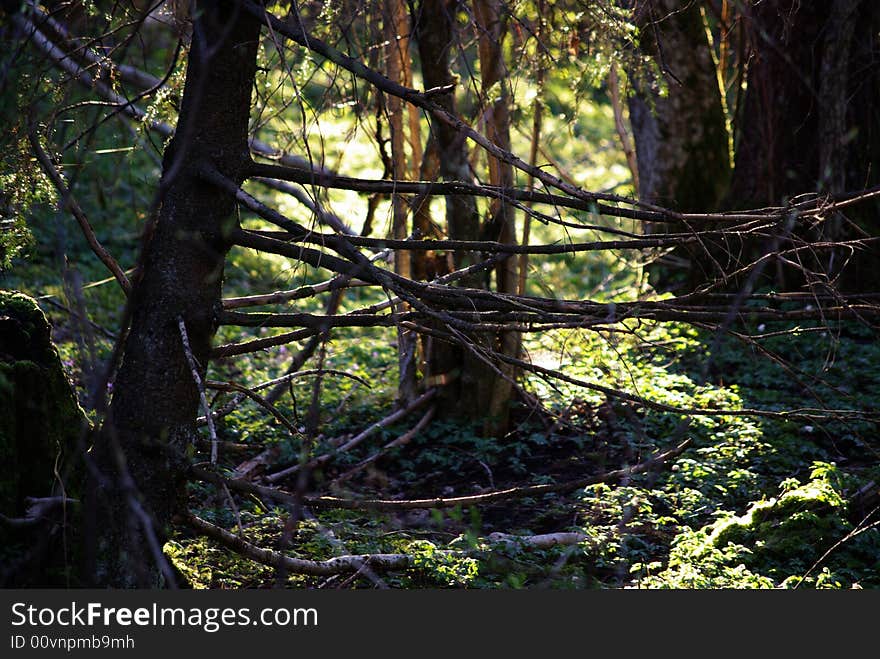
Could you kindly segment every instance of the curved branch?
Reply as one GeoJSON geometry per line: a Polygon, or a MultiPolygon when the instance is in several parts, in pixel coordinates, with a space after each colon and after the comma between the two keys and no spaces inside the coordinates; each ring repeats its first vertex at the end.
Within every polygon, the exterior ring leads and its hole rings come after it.
{"type": "Polygon", "coordinates": [[[119,284],[127,297],[131,291],[131,283],[119,264],[101,244],[98,240],[85,214],[70,191],[61,175],[40,143],[32,129],[28,136],[35,155],[42,169],[52,182],[58,192],[62,208],[70,210],[77,222],[91,250],[108,269],[119,284]]]}
{"type": "Polygon", "coordinates": [[[228,548],[254,561],[284,570],[290,573],[323,576],[362,571],[365,567],[375,570],[401,570],[411,566],[413,562],[412,556],[404,554],[375,554],[340,556],[323,561],[318,561],[295,558],[274,550],[259,547],[228,531],[206,521],[191,513],[187,513],[179,519],[198,532],[222,544],[228,548]]]}
{"type": "MultiPolygon", "coordinates": [[[[295,574],[322,576],[362,572],[367,569],[375,571],[398,571],[413,567],[416,561],[409,554],[368,554],[339,556],[322,561],[295,558],[274,550],[260,547],[191,513],[187,513],[176,520],[186,524],[196,531],[216,541],[248,559],[295,574]]],[[[503,533],[492,533],[486,538],[489,543],[511,547],[519,546],[540,549],[550,549],[554,547],[575,545],[588,539],[587,535],[573,531],[525,536],[503,533]]],[[[441,550],[440,555],[469,555],[483,553],[479,550],[459,551],[441,550]]]]}
{"type": "Polygon", "coordinates": [[[429,401],[436,393],[436,389],[430,389],[414,400],[408,405],[396,411],[371,425],[366,429],[331,452],[317,457],[302,464],[297,464],[266,476],[267,482],[276,482],[292,474],[305,469],[312,469],[323,465],[341,453],[347,452],[381,429],[387,427],[429,401]]]}

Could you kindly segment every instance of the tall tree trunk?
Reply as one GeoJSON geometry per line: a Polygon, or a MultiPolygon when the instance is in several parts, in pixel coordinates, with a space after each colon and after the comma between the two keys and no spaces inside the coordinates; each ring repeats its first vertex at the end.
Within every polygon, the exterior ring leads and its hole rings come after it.
{"type": "MultiPolygon", "coordinates": [[[[793,0],[770,0],[747,7],[745,16],[752,41],[752,61],[749,70],[734,172],[727,205],[738,208],[780,204],[800,194],[812,192],[838,193],[870,187],[880,182],[878,112],[880,108],[880,72],[876,63],[877,36],[880,13],[877,3],[864,0],[836,0],[820,3],[804,3],[793,0]]],[[[773,274],[776,287],[790,288],[836,280],[849,253],[837,250],[803,262],[803,266],[819,274],[815,277],[780,265],[773,274]]],[[[877,249],[870,248],[854,255],[855,265],[842,281],[849,288],[870,288],[880,265],[877,249]]],[[[811,237],[833,240],[857,237],[851,226],[839,215],[829,218],[811,237]]],[[[869,203],[850,216],[868,232],[876,236],[878,205],[869,203]]]]}
{"type": "MultiPolygon", "coordinates": [[[[507,30],[500,0],[474,0],[474,12],[478,35],[478,45],[481,79],[481,96],[489,105],[483,110],[487,137],[505,151],[510,151],[510,107],[511,97],[503,48],[507,30]]],[[[515,371],[509,364],[500,364],[500,374],[493,373],[486,431],[497,435],[505,433],[509,424],[509,409],[515,371]]],[[[516,244],[514,208],[499,198],[490,201],[490,215],[482,234],[486,238],[509,244],[516,244]]],[[[502,293],[516,294],[518,286],[517,259],[509,258],[502,262],[496,270],[496,289],[502,293]]],[[[513,166],[492,156],[488,156],[489,178],[491,184],[505,188],[514,187],[513,166]]],[[[501,332],[495,339],[493,349],[506,356],[518,357],[521,349],[521,336],[514,332],[501,332]]]]}
{"type": "MultiPolygon", "coordinates": [[[[453,87],[457,81],[450,69],[450,60],[454,53],[458,36],[453,14],[458,3],[454,0],[422,0],[417,13],[417,41],[424,87],[430,89],[453,87]]],[[[442,122],[433,121],[431,125],[432,134],[437,143],[440,176],[445,180],[469,182],[473,181],[466,142],[454,128],[442,122]]],[[[478,240],[480,235],[480,219],[475,197],[463,195],[450,195],[445,198],[447,234],[450,239],[469,240],[478,240]]],[[[459,251],[454,254],[454,265],[458,269],[477,263],[478,255],[472,252],[459,251]]],[[[451,112],[455,112],[455,90],[438,95],[435,100],[440,105],[451,112]]],[[[468,279],[463,285],[479,286],[479,277],[468,279]]]]}
{"type": "MultiPolygon", "coordinates": [[[[386,74],[393,81],[407,85],[409,65],[409,34],[408,16],[402,0],[383,0],[383,30],[385,42],[386,74]]],[[[417,394],[417,338],[413,331],[405,328],[398,328],[398,355],[399,371],[398,396],[401,406],[413,401],[417,394]]],[[[404,109],[402,100],[395,96],[385,95],[385,104],[389,124],[391,144],[392,178],[396,180],[405,180],[408,176],[407,160],[405,150],[404,109]]],[[[409,235],[407,205],[402,195],[394,194],[392,198],[392,234],[395,239],[405,240],[409,235]]],[[[395,272],[406,277],[412,277],[412,264],[411,253],[407,250],[398,250],[395,254],[395,272]]],[[[405,312],[408,308],[404,302],[397,306],[397,312],[405,312]]]]}
{"type": "MultiPolygon", "coordinates": [[[[637,93],[631,97],[629,107],[638,163],[639,199],[685,212],[706,211],[717,208],[727,189],[730,173],[730,148],[721,91],[699,3],[683,3],[678,0],[636,0],[635,18],[641,32],[641,47],[656,63],[662,79],[648,80],[634,86],[637,93]],[[659,93],[664,84],[667,94],[659,93]]],[[[707,265],[697,250],[680,250],[657,263],[651,273],[654,284],[665,288],[711,274],[697,271],[707,265]]],[[[651,231],[663,231],[662,225],[647,227],[651,231]]],[[[631,75],[631,80],[640,81],[639,75],[631,75]]]]}
{"type": "MultiPolygon", "coordinates": [[[[478,37],[478,47],[480,67],[481,95],[486,105],[482,109],[487,137],[502,149],[510,152],[510,93],[503,50],[503,43],[507,34],[499,0],[474,0],[474,11],[478,37]]],[[[487,238],[506,243],[516,243],[513,206],[498,199],[492,199],[490,203],[490,217],[483,233],[487,238]]],[[[488,155],[489,180],[492,185],[503,187],[513,187],[513,166],[488,155]]],[[[497,289],[501,292],[515,293],[516,289],[516,259],[507,259],[497,272],[497,289]]]]}
{"type": "MultiPolygon", "coordinates": [[[[848,191],[880,186],[880,67],[877,56],[880,45],[880,3],[862,0],[857,10],[856,31],[851,43],[848,67],[847,112],[846,127],[841,137],[846,145],[845,167],[846,171],[845,187],[848,191]]],[[[880,288],[880,247],[876,242],[855,253],[843,273],[841,287],[849,290],[876,291],[880,288]]],[[[863,203],[846,214],[852,225],[846,224],[843,237],[858,235],[854,227],[870,236],[880,236],[880,199],[867,203],[863,203]]]]}
{"type": "MultiPolygon", "coordinates": [[[[438,414],[483,423],[483,431],[495,430],[485,420],[492,404],[497,375],[488,365],[469,350],[431,338],[426,341],[427,384],[440,387],[437,399],[438,414]]],[[[450,65],[459,37],[454,17],[457,4],[454,0],[422,0],[416,14],[417,40],[425,89],[436,89],[454,86],[456,79],[451,72],[450,65]]],[[[431,131],[437,146],[440,176],[445,180],[473,182],[466,143],[455,129],[441,122],[433,121],[431,131]]],[[[445,198],[447,235],[450,239],[478,241],[481,237],[481,221],[475,198],[462,195],[450,195],[445,198]]],[[[479,261],[479,253],[456,251],[453,257],[457,270],[479,261]]],[[[455,95],[453,91],[436,95],[436,101],[446,109],[455,113],[455,95]]],[[[488,283],[479,275],[461,279],[460,285],[471,287],[485,287],[488,283]]],[[[497,349],[495,336],[474,337],[484,348],[497,349]]]]}
{"type": "Polygon", "coordinates": [[[790,195],[813,190],[816,186],[819,161],[817,133],[819,129],[819,109],[814,88],[814,70],[820,66],[823,25],[828,15],[828,3],[801,3],[794,0],[770,0],[747,7],[745,16],[752,41],[752,54],[747,76],[747,89],[736,149],[735,168],[726,206],[743,208],[781,203],[790,195]]]}
{"type": "MultiPolygon", "coordinates": [[[[546,25],[546,0],[539,0],[537,8],[538,12],[538,20],[536,28],[536,40],[534,60],[536,93],[532,105],[533,116],[528,164],[532,167],[536,167],[542,136],[542,131],[547,60],[543,44],[546,25]]],[[[518,269],[518,277],[516,293],[521,296],[525,294],[529,261],[529,256],[526,252],[519,256],[518,269]]],[[[530,241],[531,223],[531,215],[529,211],[532,206],[529,202],[523,215],[522,236],[521,244],[528,246],[530,241]]],[[[526,190],[534,191],[534,177],[529,173],[526,183],[526,190]]]]}
{"type": "MultiPolygon", "coordinates": [[[[411,180],[436,180],[439,165],[435,142],[427,144],[423,150],[421,132],[421,109],[412,104],[406,104],[408,123],[408,141],[411,157],[409,172],[411,180]]],[[[414,18],[410,16],[404,3],[399,0],[399,10],[406,27],[406,32],[400,34],[401,50],[405,55],[401,60],[403,83],[404,87],[413,88],[413,65],[410,48],[414,30],[414,18]]],[[[430,211],[430,197],[421,196],[415,200],[412,208],[413,222],[413,233],[423,238],[429,237],[434,232],[430,211]]],[[[428,274],[428,253],[424,251],[417,251],[410,254],[411,266],[411,276],[418,280],[424,280],[428,274]]],[[[423,351],[420,356],[424,362],[423,351]]]]}
{"type": "MultiPolygon", "coordinates": [[[[438,387],[437,405],[439,416],[451,416],[473,420],[480,418],[480,401],[487,397],[478,390],[479,379],[473,379],[474,357],[462,349],[432,337],[426,337],[424,348],[427,385],[438,387]]],[[[432,89],[454,85],[455,79],[450,70],[450,62],[458,35],[454,20],[455,0],[422,0],[415,17],[417,42],[425,88],[432,89]]],[[[432,136],[437,145],[439,174],[444,180],[472,182],[466,144],[452,127],[434,120],[431,125],[432,136]]],[[[445,198],[446,228],[449,239],[475,240],[479,238],[480,221],[475,198],[462,195],[450,195],[445,198]]],[[[453,256],[456,269],[471,265],[477,261],[476,253],[457,251],[453,256]]],[[[436,101],[451,113],[455,111],[455,90],[437,96],[436,101]]],[[[480,286],[480,278],[469,278],[461,283],[467,286],[480,286]]]]}
{"type": "Polygon", "coordinates": [[[238,225],[234,198],[199,179],[199,168],[211,165],[232,180],[241,181],[248,156],[247,133],[260,25],[230,0],[206,0],[197,3],[184,94],[176,133],[164,156],[161,188],[164,193],[154,234],[146,247],[142,279],[133,287],[132,318],[110,408],[95,449],[97,471],[90,488],[97,515],[93,521],[97,539],[92,566],[96,584],[117,587],[153,587],[165,584],[156,547],[162,548],[172,516],[185,509],[185,454],[195,438],[199,396],[182,345],[178,319],[183,318],[193,354],[204,378],[219,305],[228,233],[238,225]]]}

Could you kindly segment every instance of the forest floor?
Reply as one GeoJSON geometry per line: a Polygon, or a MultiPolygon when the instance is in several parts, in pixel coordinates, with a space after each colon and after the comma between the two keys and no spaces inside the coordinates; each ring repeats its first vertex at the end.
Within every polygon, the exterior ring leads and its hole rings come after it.
{"type": "MultiPolygon", "coordinates": [[[[196,588],[274,587],[637,588],[880,587],[880,434],[875,414],[880,407],[880,342],[874,330],[857,322],[751,324],[745,308],[739,329],[761,337],[749,342],[676,323],[632,322],[607,332],[562,330],[524,336],[524,352],[533,363],[648,401],[651,405],[628,402],[567,382],[525,374],[513,405],[510,432],[501,438],[482,437],[476,429],[437,416],[423,421],[427,405],[389,424],[310,472],[305,494],[383,500],[473,496],[510,488],[568,483],[626,469],[689,441],[682,453],[646,471],[560,492],[514,497],[499,503],[387,512],[306,508],[304,518],[291,525],[291,511],[274,501],[194,480],[190,487],[190,512],[261,547],[313,561],[354,554],[397,553],[413,557],[408,570],[319,577],[285,573],[245,558],[181,524],[164,549],[196,588]],[[534,540],[544,533],[565,540],[550,547],[534,540]],[[833,410],[858,410],[874,414],[860,419],[833,410]],[[408,442],[381,452],[415,428],[408,442]],[[370,466],[356,467],[381,451],[370,466]]],[[[397,392],[397,339],[390,329],[336,330],[324,349],[322,382],[311,418],[317,358],[308,363],[275,405],[296,433],[248,399],[217,421],[221,474],[267,485],[270,475],[298,463],[306,434],[314,456],[326,455],[394,411],[397,392]]],[[[82,401],[118,331],[124,299],[66,215],[43,207],[28,222],[34,237],[31,248],[0,276],[0,286],[35,296],[50,319],[63,364],[82,401]]],[[[82,165],[77,193],[103,245],[126,267],[135,262],[144,215],[159,173],[157,164],[136,150],[95,151],[82,165]]],[[[555,256],[529,264],[528,294],[609,302],[656,297],[639,265],[611,253],[555,256]]],[[[616,189],[627,173],[615,146],[611,109],[594,103],[592,111],[548,127],[566,165],[589,176],[576,182],[592,189],[616,189]]],[[[281,258],[234,248],[227,261],[224,294],[245,295],[293,288],[322,280],[281,258]]],[[[208,378],[252,388],[284,374],[301,344],[212,362],[208,378]]],[[[362,171],[376,154],[372,148],[339,142],[347,130],[327,130],[327,150],[346,154],[346,171],[362,171]]],[[[381,293],[357,287],[345,293],[338,313],[382,301],[381,293]]],[[[355,193],[333,192],[331,200],[344,217],[363,217],[355,193]]],[[[215,344],[242,341],[254,335],[223,326],[215,344]]],[[[538,225],[533,232],[534,242],[570,240],[538,225]]],[[[297,301],[297,311],[325,312],[321,299],[297,301]]],[[[234,394],[213,392],[212,407],[220,410],[234,394]]],[[[293,491],[299,486],[296,474],[271,483],[293,491]]],[[[206,463],[209,454],[199,449],[192,461],[206,463]]]]}
{"type": "MultiPolygon", "coordinates": [[[[514,401],[512,430],[502,438],[481,437],[474,429],[436,416],[425,422],[406,444],[384,451],[368,468],[357,465],[418,425],[427,405],[392,423],[310,473],[306,494],[401,500],[478,495],[509,488],[574,481],[633,466],[690,440],[682,454],[647,471],[564,492],[519,497],[499,503],[385,512],[362,510],[306,510],[304,519],[292,525],[289,509],[257,495],[232,492],[195,480],[191,485],[190,508],[198,517],[246,537],[251,543],[315,561],[348,554],[403,553],[413,557],[414,567],[403,571],[320,577],[284,573],[240,556],[181,525],[165,549],[194,586],[209,588],[274,587],[637,588],[880,587],[880,528],[877,506],[880,440],[876,421],[847,418],[830,412],[811,419],[791,412],[808,408],[877,410],[880,399],[880,343],[871,329],[857,323],[749,328],[766,336],[754,346],[678,324],[642,324],[617,333],[550,332],[525,341],[531,359],[581,379],[630,392],[658,404],[719,413],[690,415],[648,408],[566,383],[527,376],[522,383],[526,396],[514,401]],[[535,545],[535,535],[567,534],[557,546],[535,545]]],[[[37,296],[52,322],[65,368],[81,394],[91,375],[89,367],[108,354],[119,313],[118,295],[86,258],[59,262],[45,246],[0,279],[0,285],[37,296]],[[84,326],[70,310],[84,309],[95,325],[84,326]]],[[[394,411],[398,360],[392,332],[340,330],[327,345],[312,456],[325,454],[394,411]]],[[[221,473],[266,484],[266,476],[297,463],[316,377],[308,374],[293,380],[276,407],[299,431],[296,435],[249,400],[217,422],[218,437],[232,449],[221,451],[221,473]]],[[[259,353],[213,363],[208,378],[252,387],[284,373],[295,347],[259,353]]],[[[252,288],[275,283],[279,273],[243,254],[232,258],[228,282],[247,281],[252,288]]],[[[39,245],[51,245],[51,232],[37,227],[39,245]]],[[[224,327],[217,343],[236,339],[238,332],[224,327]]],[[[272,483],[294,491],[295,475],[272,483]]],[[[231,400],[224,392],[213,399],[214,410],[231,400]]],[[[345,304],[364,304],[356,290],[345,304]]],[[[208,454],[196,454],[193,461],[205,463],[208,454]]]]}

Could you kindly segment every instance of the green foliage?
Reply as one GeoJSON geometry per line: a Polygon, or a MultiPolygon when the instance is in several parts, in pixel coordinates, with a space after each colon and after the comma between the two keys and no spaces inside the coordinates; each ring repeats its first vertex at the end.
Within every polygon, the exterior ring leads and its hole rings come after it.
{"type": "MultiPolygon", "coordinates": [[[[871,423],[824,421],[821,429],[793,421],[725,415],[693,417],[686,427],[677,415],[604,401],[602,395],[580,392],[579,398],[603,413],[594,442],[599,450],[647,453],[689,437],[695,444],[662,475],[649,480],[637,476],[629,486],[596,485],[582,495],[583,532],[595,539],[586,558],[613,583],[643,587],[766,587],[799,583],[819,587],[862,585],[876,582],[876,561],[870,552],[877,531],[866,531],[846,541],[804,579],[800,579],[828,548],[852,532],[845,498],[876,476],[877,468],[865,469],[856,450],[849,473],[829,464],[828,457],[852,445],[876,451],[876,435],[871,423]],[[809,481],[804,486],[790,475],[801,472],[809,481]],[[732,510],[746,510],[742,517],[732,510]]],[[[543,350],[553,346],[555,362],[585,380],[630,391],[650,400],[686,408],[738,410],[747,407],[793,408],[811,405],[806,390],[794,386],[781,367],[766,359],[750,359],[743,347],[728,342],[712,359],[725,363],[718,371],[729,385],[697,384],[705,378],[705,345],[713,345],[713,337],[668,324],[663,327],[641,327],[639,339],[632,335],[612,340],[566,336],[542,343],[543,350]],[[750,387],[739,384],[740,374],[749,379],[750,387]]],[[[827,336],[809,332],[798,337],[795,351],[789,338],[787,355],[799,357],[789,364],[805,373],[827,370],[827,336]]],[[[824,403],[841,407],[868,405],[880,374],[876,368],[861,367],[857,376],[862,382],[864,397],[837,390],[844,398],[824,403]]],[[[856,359],[871,360],[877,351],[876,343],[850,345],[850,341],[838,341],[834,352],[856,359]]],[[[544,399],[578,400],[575,387],[563,384],[552,389],[538,381],[544,399]]],[[[845,325],[839,335],[863,331],[845,325]]],[[[550,351],[540,354],[541,360],[550,360],[550,351]]],[[[831,395],[826,384],[821,393],[831,395]]]]}
{"type": "MultiPolygon", "coordinates": [[[[510,530],[512,509],[498,511],[482,521],[454,511],[408,521],[414,530],[425,525],[432,538],[418,576],[388,576],[389,583],[405,586],[527,587],[549,581],[556,587],[612,586],[752,588],[794,584],[832,543],[843,539],[851,529],[842,506],[842,491],[853,492],[867,478],[816,468],[805,487],[791,477],[770,487],[776,473],[799,465],[804,455],[822,450],[805,451],[803,437],[770,443],[762,434],[762,425],[734,418],[693,426],[696,446],[658,478],[636,477],[629,486],[605,485],[588,488],[580,500],[583,522],[579,527],[590,539],[575,553],[522,551],[511,555],[507,547],[493,549],[490,555],[475,555],[462,564],[443,550],[480,546],[480,537],[494,527],[510,530]],[[746,503],[775,488],[781,493],[775,503],[746,503]],[[547,572],[562,559],[566,568],[560,573],[547,572]],[[444,537],[448,530],[463,529],[455,540],[444,537]],[[815,548],[804,554],[804,541],[815,548]],[[745,506],[741,517],[732,512],[745,506]]],[[[540,483],[542,477],[532,470],[546,446],[543,434],[535,433],[501,444],[473,435],[469,430],[441,423],[383,461],[381,469],[411,496],[423,491],[435,495],[441,483],[491,485],[484,464],[497,479],[506,474],[540,483]],[[523,473],[521,459],[533,468],[523,473]]],[[[804,585],[849,587],[876,583],[877,530],[857,536],[804,580],[804,585]]],[[[318,516],[347,551],[407,551],[422,547],[396,544],[391,548],[380,538],[397,523],[382,517],[351,518],[342,523],[327,514],[318,516]]],[[[537,501],[519,501],[513,508],[534,523],[544,515],[548,523],[557,525],[572,505],[563,496],[537,501]]],[[[604,451],[614,453],[628,446],[648,453],[646,442],[634,429],[613,435],[604,451]]],[[[249,441],[267,442],[271,428],[255,413],[251,416],[249,441]]],[[[670,427],[661,414],[642,416],[643,423],[657,429],[670,427]]],[[[301,548],[305,556],[315,558],[327,555],[313,542],[301,548]]],[[[390,428],[376,443],[398,437],[405,427],[390,428]]],[[[233,525],[228,512],[216,522],[233,525]]],[[[265,507],[256,506],[254,515],[270,514],[265,507]]],[[[584,444],[595,455],[595,437],[584,444]]],[[[290,452],[281,462],[295,458],[295,443],[290,452]]],[[[358,426],[366,425],[369,419],[360,413],[358,426]]],[[[229,425],[236,427],[241,420],[234,416],[229,425]]],[[[240,568],[226,567],[230,575],[240,568]]],[[[358,456],[343,461],[352,464],[358,456]]]]}
{"type": "Polygon", "coordinates": [[[632,566],[635,571],[648,575],[638,581],[640,587],[686,588],[707,587],[798,587],[835,588],[877,586],[880,582],[880,562],[877,558],[880,547],[880,532],[876,529],[852,535],[853,525],[847,517],[847,507],[842,491],[846,477],[831,463],[814,463],[809,482],[801,484],[794,478],[780,484],[783,493],[779,497],[754,502],[742,516],[726,512],[710,525],[677,536],[665,569],[652,573],[661,564],[632,566]]]}
{"type": "MultiPolygon", "coordinates": [[[[748,408],[783,411],[806,407],[875,409],[880,395],[880,345],[871,329],[855,324],[749,327],[769,336],[749,345],[682,325],[632,321],[622,326],[524,336],[525,348],[532,361],[593,385],[623,390],[636,399],[627,403],[592,388],[525,375],[522,384],[547,410],[516,407],[514,431],[499,440],[443,417],[348,480],[334,480],[413,427],[415,415],[384,429],[314,473],[308,487],[350,497],[460,496],[527,484],[562,482],[632,465],[690,438],[692,446],[665,468],[567,494],[525,498],[499,505],[401,513],[320,511],[287,529],[290,512],[262,499],[192,483],[189,504],[196,514],[261,546],[316,560],[357,553],[405,553],[413,557],[413,570],[376,577],[391,587],[486,588],[733,588],[878,586],[879,530],[857,525],[848,506],[853,493],[880,476],[876,422],[827,418],[811,421],[741,415],[748,408]],[[542,549],[489,539],[494,532],[524,535],[574,530],[587,537],[575,545],[542,549]],[[659,410],[656,405],[723,413],[711,415],[659,410]],[[788,371],[766,357],[768,351],[789,363],[788,371]]],[[[545,115],[542,146],[575,183],[589,189],[632,192],[603,83],[613,61],[630,71],[639,35],[615,3],[603,2],[551,14],[542,55],[532,39],[508,39],[514,153],[528,154],[531,122],[537,95],[536,64],[551,62],[540,101],[545,115]]],[[[54,211],[54,195],[28,154],[22,116],[34,94],[53,106],[62,92],[27,59],[18,59],[0,101],[5,157],[0,167],[4,220],[0,261],[15,265],[2,274],[4,283],[75,306],[62,277],[75,269],[83,279],[83,309],[94,322],[116,330],[124,298],[89,251],[69,216],[54,211]],[[35,239],[24,261],[25,218],[35,239]]],[[[385,173],[375,138],[383,118],[370,91],[300,48],[280,53],[268,40],[262,45],[252,118],[258,137],[291,153],[303,154],[346,175],[381,177],[385,173]]],[[[126,268],[135,263],[139,237],[160,174],[138,126],[134,135],[113,120],[77,140],[62,156],[76,195],[101,240],[126,268]]],[[[310,457],[325,454],[388,414],[395,402],[398,364],[393,329],[334,329],[324,346],[323,368],[345,372],[368,383],[326,372],[318,396],[319,428],[309,442],[310,457]]],[[[531,258],[527,294],[601,301],[658,298],[644,280],[640,256],[600,252],[531,258]]],[[[375,587],[369,575],[323,579],[278,574],[179,528],[164,550],[196,587],[375,587]]],[[[217,423],[221,440],[239,444],[240,453],[220,451],[224,474],[259,454],[271,472],[299,461],[305,431],[292,434],[250,399],[217,423]]],[[[291,260],[234,247],[227,260],[224,294],[247,295],[313,284],[331,276],[291,260]]],[[[318,36],[365,57],[381,57],[376,20],[339,2],[307,4],[302,12],[318,36]],[[340,15],[349,21],[341,36],[340,15]]],[[[252,387],[284,373],[301,343],[211,363],[209,377],[252,387]]],[[[87,356],[71,315],[51,309],[61,359],[82,393],[87,356]]],[[[465,38],[456,60],[458,108],[477,123],[475,44],[465,38]]],[[[294,379],[276,409],[303,429],[318,377],[313,372],[294,379]]],[[[358,231],[367,213],[367,198],[355,192],[308,190],[358,231]]],[[[184,70],[182,63],[173,71],[168,89],[148,100],[149,116],[174,124],[184,70]]],[[[56,124],[44,127],[59,145],[99,117],[74,106],[87,92],[71,86],[70,135],[56,124]]],[[[316,225],[311,212],[298,203],[249,182],[247,189],[305,226],[316,225]]],[[[590,241],[600,234],[533,222],[532,242],[590,241]]],[[[387,300],[385,291],[369,288],[346,291],[339,314],[387,300]]],[[[562,220],[629,231],[642,229],[583,211],[562,213],[562,220]]],[[[221,327],[215,343],[238,342],[284,330],[221,327]]],[[[258,310],[325,312],[325,296],[258,310]]],[[[375,211],[373,235],[383,235],[390,220],[389,203],[382,199],[375,211]]],[[[516,16],[538,21],[537,1],[513,5],[516,16]]],[[[108,356],[112,341],[97,335],[91,347],[99,361],[108,356]]],[[[168,48],[144,54],[155,73],[168,48]]],[[[242,213],[245,228],[269,228],[265,222],[242,213]]],[[[435,198],[431,209],[436,221],[443,216],[443,199],[435,198]]],[[[215,410],[231,400],[225,393],[211,400],[215,410]]],[[[474,28],[464,11],[457,18],[463,28],[474,28]]]]}
{"type": "Polygon", "coordinates": [[[636,586],[642,588],[671,589],[765,589],[774,587],[773,580],[750,571],[741,561],[748,550],[742,547],[727,544],[722,551],[706,540],[705,533],[698,532],[681,535],[677,537],[669,558],[667,570],[663,570],[663,563],[658,561],[647,563],[637,563],[632,566],[636,586]]]}
{"type": "MultiPolygon", "coordinates": [[[[486,479],[486,469],[491,476],[491,469],[508,457],[515,459],[525,447],[520,441],[503,445],[476,434],[470,428],[451,422],[441,420],[434,423],[414,440],[413,449],[405,451],[397,460],[401,469],[400,476],[406,480],[416,480],[419,474],[443,473],[454,474],[460,477],[481,476],[481,480],[486,479]],[[483,465],[483,472],[477,472],[479,465],[483,465]]],[[[392,434],[400,434],[400,428],[390,430],[392,434]]]]}
{"type": "Polygon", "coordinates": [[[48,102],[57,99],[57,90],[53,96],[50,86],[43,78],[35,62],[24,56],[20,56],[11,61],[4,62],[4,74],[0,84],[0,122],[4,127],[0,140],[3,157],[0,161],[0,272],[10,267],[12,260],[33,244],[31,235],[27,227],[26,218],[32,206],[38,203],[52,203],[56,200],[54,188],[31,156],[28,141],[28,130],[29,104],[35,96],[48,96],[48,102]]]}
{"type": "Polygon", "coordinates": [[[166,556],[180,573],[187,579],[192,587],[197,589],[218,588],[240,588],[255,587],[272,579],[273,569],[253,562],[233,554],[202,537],[184,542],[173,540],[166,543],[163,549],[166,556]]]}
{"type": "Polygon", "coordinates": [[[417,540],[407,545],[407,553],[412,555],[415,568],[423,574],[422,578],[443,586],[456,587],[466,587],[472,583],[478,574],[478,563],[475,559],[466,557],[459,557],[439,551],[435,544],[426,540],[417,540]]]}

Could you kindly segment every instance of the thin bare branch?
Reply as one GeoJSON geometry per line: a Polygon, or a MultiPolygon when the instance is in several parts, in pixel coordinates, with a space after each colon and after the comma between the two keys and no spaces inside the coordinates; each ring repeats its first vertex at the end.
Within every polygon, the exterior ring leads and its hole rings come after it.
{"type": "MultiPolygon", "coordinates": [[[[595,484],[612,482],[657,469],[682,454],[692,444],[689,439],[672,449],[658,454],[647,460],[634,466],[584,478],[558,483],[509,488],[469,496],[412,500],[391,500],[371,499],[353,500],[323,496],[302,498],[301,504],[317,509],[329,510],[336,509],[388,511],[453,508],[457,506],[488,505],[530,497],[569,493],[595,484]]],[[[276,488],[257,485],[248,481],[227,479],[214,472],[195,466],[190,469],[195,478],[216,484],[225,483],[232,489],[253,494],[283,503],[294,503],[295,495],[276,488]]]]}
{"type": "Polygon", "coordinates": [[[325,464],[340,454],[347,452],[380,430],[403,418],[429,401],[436,393],[436,389],[430,389],[419,396],[409,404],[373,424],[366,429],[331,452],[312,459],[304,463],[297,464],[266,476],[266,482],[277,482],[301,470],[310,470],[325,464]]]}
{"type": "Polygon", "coordinates": [[[368,466],[374,463],[385,455],[391,450],[406,445],[423,430],[430,422],[435,414],[436,408],[432,406],[410,430],[388,443],[372,455],[360,462],[333,480],[335,484],[346,481],[368,466]]]}
{"type": "Polygon", "coordinates": [[[131,292],[131,283],[123,270],[112,256],[99,242],[89,221],[69,189],[60,173],[40,143],[35,133],[35,126],[29,133],[29,140],[37,160],[45,174],[49,177],[59,194],[61,207],[70,211],[76,220],[91,250],[108,269],[119,284],[126,296],[131,292]]]}
{"type": "Polygon", "coordinates": [[[184,352],[188,364],[195,384],[198,390],[201,404],[204,410],[211,441],[211,463],[216,465],[218,454],[218,439],[211,412],[205,392],[205,387],[202,379],[199,373],[198,365],[190,347],[188,335],[183,317],[179,315],[178,320],[178,325],[184,352]]]}

